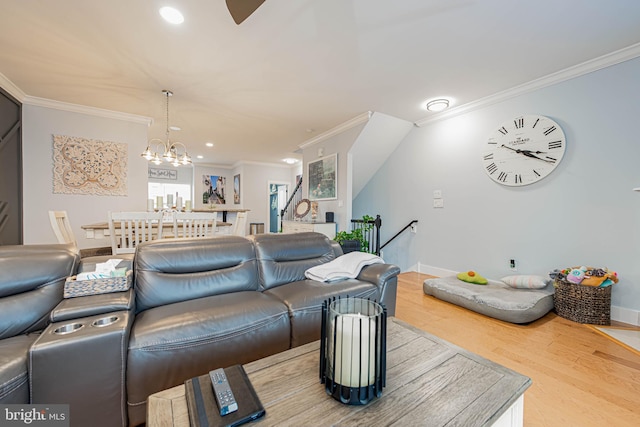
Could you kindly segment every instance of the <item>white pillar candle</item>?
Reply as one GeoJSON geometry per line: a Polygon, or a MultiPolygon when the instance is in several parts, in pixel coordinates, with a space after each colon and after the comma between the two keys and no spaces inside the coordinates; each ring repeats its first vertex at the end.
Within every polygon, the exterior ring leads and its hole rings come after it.
{"type": "Polygon", "coordinates": [[[176,208],[179,212],[181,210],[183,205],[182,201],[182,197],[178,196],[176,199],[176,208]]]}
{"type": "Polygon", "coordinates": [[[375,320],[360,314],[343,314],[335,318],[336,339],[334,381],[344,386],[351,387],[363,387],[373,384],[375,380],[375,335],[376,329],[375,320]]]}
{"type": "Polygon", "coordinates": [[[163,196],[157,196],[156,201],[156,207],[158,210],[162,210],[163,208],[163,196]]]}
{"type": "Polygon", "coordinates": [[[147,206],[147,211],[152,212],[154,211],[154,200],[152,199],[148,199],[147,206]]]}
{"type": "Polygon", "coordinates": [[[190,212],[192,209],[191,204],[191,200],[186,200],[185,203],[185,211],[190,212]]]}
{"type": "Polygon", "coordinates": [[[168,194],[167,197],[167,206],[170,210],[173,206],[173,194],[168,194]]]}

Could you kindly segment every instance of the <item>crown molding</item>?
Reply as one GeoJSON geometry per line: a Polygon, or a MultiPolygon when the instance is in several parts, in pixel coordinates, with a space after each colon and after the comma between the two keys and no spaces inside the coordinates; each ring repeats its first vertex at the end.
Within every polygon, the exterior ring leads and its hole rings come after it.
{"type": "Polygon", "coordinates": [[[420,127],[433,122],[446,119],[495,104],[523,94],[528,93],[543,88],[611,66],[636,58],[640,56],[640,43],[638,43],[627,47],[599,57],[551,74],[512,88],[451,109],[435,115],[416,121],[415,125],[420,127]]]}
{"type": "Polygon", "coordinates": [[[294,164],[279,163],[267,162],[251,161],[245,160],[241,160],[236,162],[231,167],[234,168],[246,165],[261,166],[275,167],[288,169],[295,168],[302,161],[300,160],[294,164]]]}
{"type": "Polygon", "coordinates": [[[0,87],[1,87],[20,102],[24,104],[49,108],[101,117],[126,121],[143,124],[150,126],[153,122],[152,118],[126,113],[69,103],[31,96],[27,95],[2,73],[0,73],[0,87]]]}
{"type": "Polygon", "coordinates": [[[69,103],[26,95],[23,101],[24,104],[54,109],[106,118],[127,121],[142,124],[149,126],[153,123],[153,119],[143,116],[92,107],[69,103]]]}
{"type": "Polygon", "coordinates": [[[0,87],[1,87],[12,96],[18,100],[19,102],[23,103],[26,96],[26,94],[4,75],[0,72],[0,87]]]}
{"type": "Polygon", "coordinates": [[[366,122],[370,119],[372,115],[372,111],[367,111],[335,127],[312,138],[304,142],[297,147],[304,149],[323,141],[329,138],[339,134],[345,131],[362,123],[366,122]]]}

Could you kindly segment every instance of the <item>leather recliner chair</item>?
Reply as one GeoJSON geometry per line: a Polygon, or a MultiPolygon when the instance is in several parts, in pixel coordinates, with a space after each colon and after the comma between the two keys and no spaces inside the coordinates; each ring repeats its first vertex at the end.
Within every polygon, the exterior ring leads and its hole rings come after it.
{"type": "Polygon", "coordinates": [[[30,403],[30,397],[28,367],[28,355],[30,347],[37,338],[39,332],[47,326],[51,312],[63,298],[64,283],[67,277],[73,275],[79,262],[79,257],[72,245],[58,244],[48,245],[16,245],[0,246],[0,404],[19,404],[30,403]]]}

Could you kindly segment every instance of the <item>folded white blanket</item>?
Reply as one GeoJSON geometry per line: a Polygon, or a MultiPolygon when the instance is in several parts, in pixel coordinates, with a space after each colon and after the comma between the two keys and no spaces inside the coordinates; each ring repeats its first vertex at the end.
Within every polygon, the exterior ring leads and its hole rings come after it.
{"type": "Polygon", "coordinates": [[[361,252],[351,252],[338,257],[332,261],[310,268],[305,272],[305,276],[309,279],[326,282],[340,280],[357,277],[363,267],[373,264],[385,262],[379,257],[372,254],[361,252]]]}

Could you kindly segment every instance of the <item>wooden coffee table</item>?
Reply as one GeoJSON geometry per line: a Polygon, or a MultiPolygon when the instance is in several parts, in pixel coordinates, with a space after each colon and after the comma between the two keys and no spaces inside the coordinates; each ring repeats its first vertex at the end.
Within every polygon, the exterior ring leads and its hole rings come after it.
{"type": "MultiPolygon", "coordinates": [[[[523,394],[531,384],[531,379],[393,318],[389,318],[387,334],[387,381],[381,397],[363,406],[343,405],[327,394],[319,379],[319,341],[299,347],[243,365],[266,410],[266,416],[248,425],[271,426],[313,426],[336,425],[347,426],[364,425],[371,426],[392,424],[430,426],[456,425],[463,426],[523,426],[523,394]]],[[[183,384],[170,389],[153,394],[148,398],[147,426],[190,426],[183,384]]]]}

